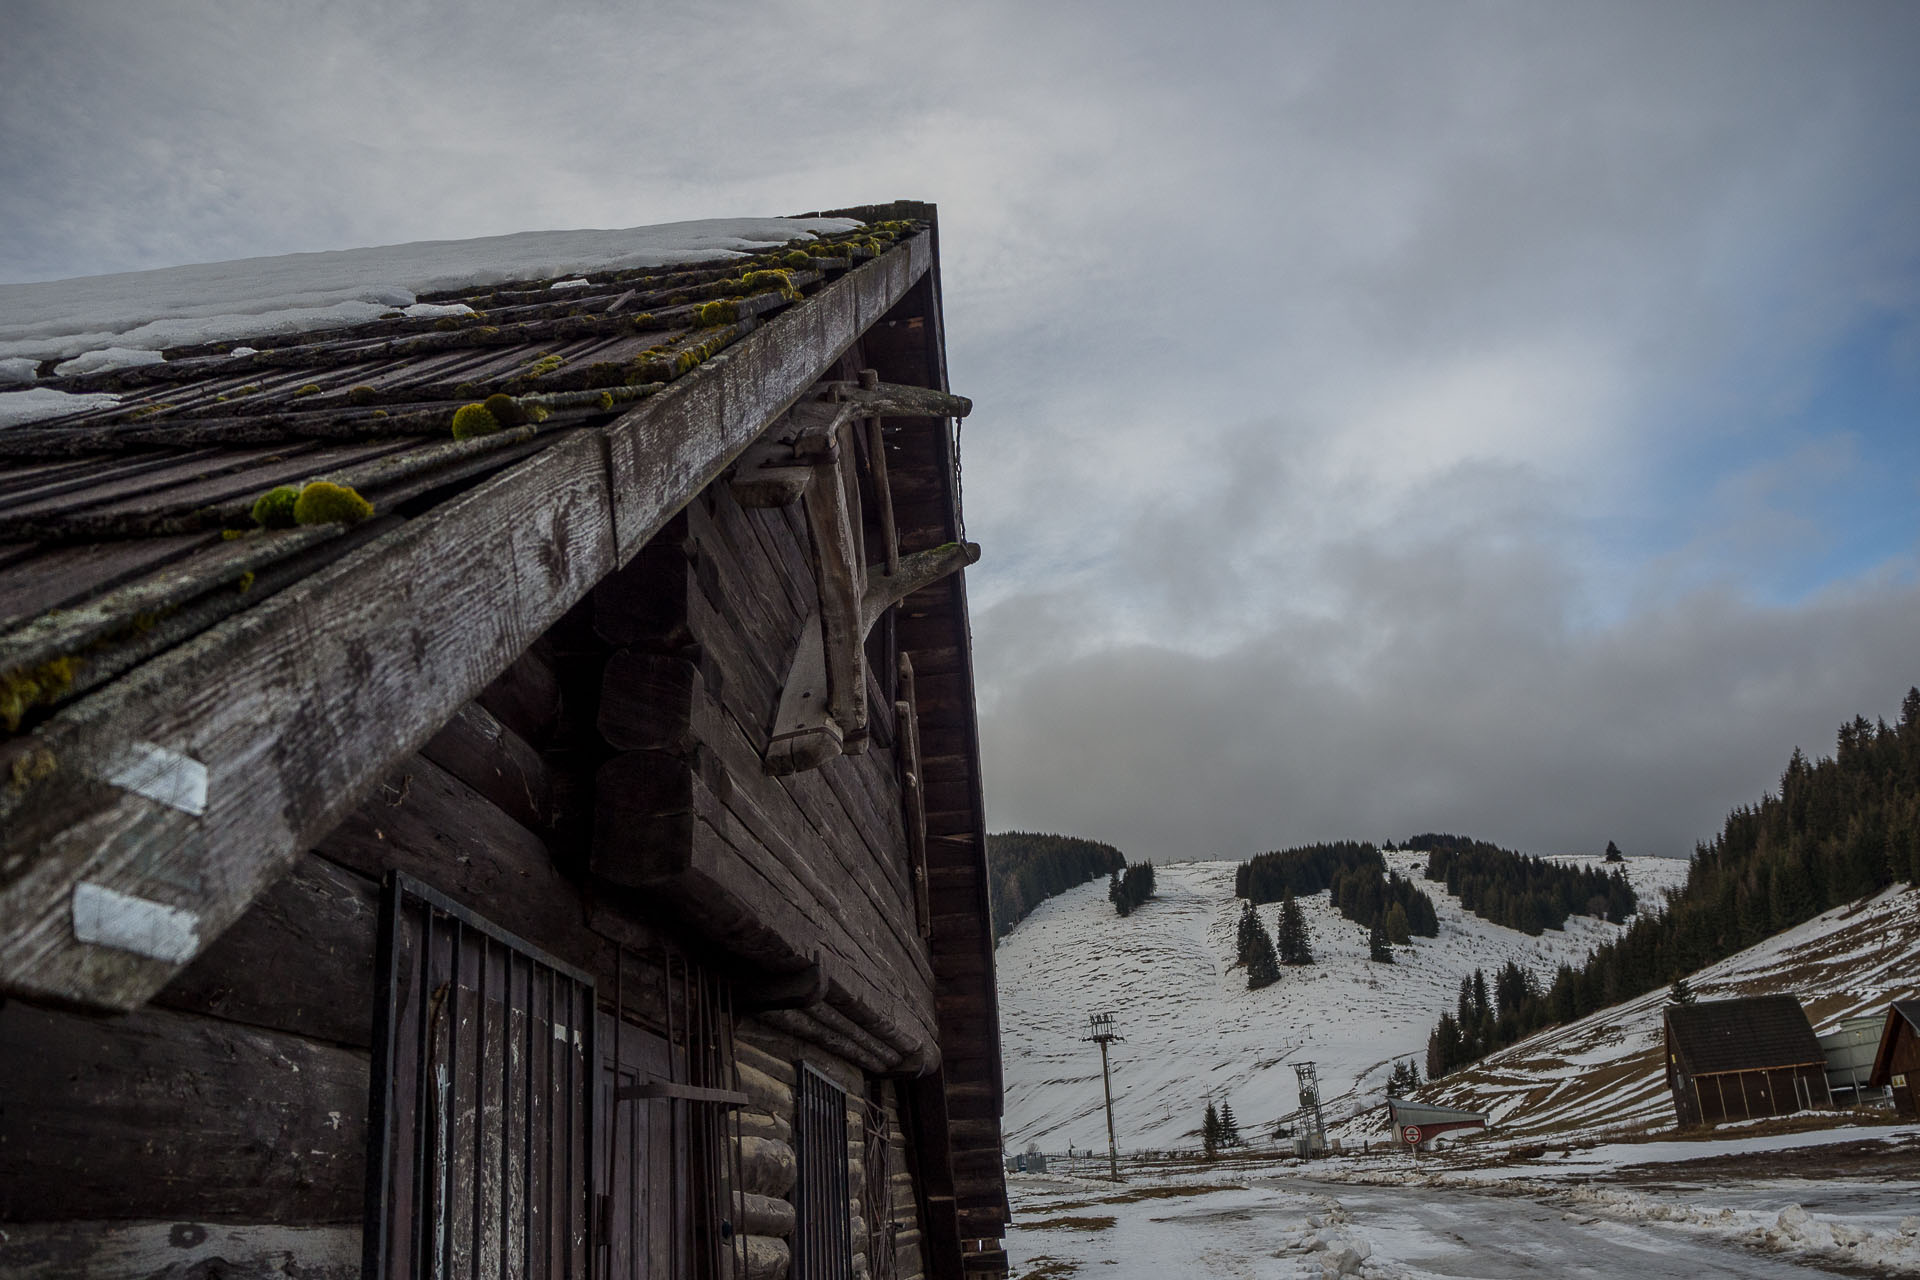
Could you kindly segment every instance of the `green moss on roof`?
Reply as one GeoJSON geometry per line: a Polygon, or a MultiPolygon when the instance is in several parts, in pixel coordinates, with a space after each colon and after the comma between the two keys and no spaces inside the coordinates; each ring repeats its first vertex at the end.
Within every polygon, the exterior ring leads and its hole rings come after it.
{"type": "Polygon", "coordinates": [[[314,525],[335,523],[356,524],[374,515],[374,506],[352,488],[325,481],[314,481],[303,487],[294,508],[295,521],[301,525],[314,525]]]}

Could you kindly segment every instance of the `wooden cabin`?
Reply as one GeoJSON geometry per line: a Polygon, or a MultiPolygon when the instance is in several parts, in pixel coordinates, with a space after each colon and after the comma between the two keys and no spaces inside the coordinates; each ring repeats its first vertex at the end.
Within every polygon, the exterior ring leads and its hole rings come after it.
{"type": "Polygon", "coordinates": [[[1680,1126],[1785,1115],[1801,1110],[1830,1108],[1825,1055],[1797,998],[1785,994],[1667,1005],[1664,1018],[1666,1075],[1680,1126]]]}
{"type": "Polygon", "coordinates": [[[1871,1086],[1891,1089],[1896,1110],[1906,1116],[1920,1118],[1920,1104],[1917,1100],[1916,1077],[1920,1077],[1920,1000],[1898,1000],[1890,1004],[1869,1080],[1871,1086]]]}
{"type": "Polygon", "coordinates": [[[979,553],[963,536],[955,422],[971,405],[947,391],[935,209],[905,203],[812,216],[855,220],[755,254],[453,289],[352,327],[170,349],[162,362],[40,380],[119,401],[0,433],[0,1270],[8,1276],[722,1277],[895,1280],[1004,1274],[1000,1061],[964,569],[979,553]]]}

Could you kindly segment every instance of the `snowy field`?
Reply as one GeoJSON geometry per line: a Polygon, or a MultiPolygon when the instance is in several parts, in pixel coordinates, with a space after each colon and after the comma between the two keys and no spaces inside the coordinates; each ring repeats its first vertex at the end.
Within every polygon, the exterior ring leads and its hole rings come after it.
{"type": "MultiPolygon", "coordinates": [[[[1619,1276],[1697,1280],[1848,1275],[1920,1275],[1920,1182],[1871,1178],[1777,1179],[1652,1186],[1596,1181],[1590,1176],[1601,1162],[1615,1175],[1645,1173],[1633,1148],[1591,1154],[1580,1172],[1535,1169],[1527,1179],[1489,1180],[1483,1170],[1455,1171],[1430,1158],[1421,1172],[1394,1167],[1401,1158],[1320,1161],[1311,1166],[1250,1163],[1130,1171],[1122,1186],[1074,1175],[1012,1175],[1008,1183],[1015,1221],[1006,1241],[1015,1279],[1167,1280],[1171,1277],[1247,1277],[1251,1280],[1349,1275],[1388,1280],[1424,1280],[1428,1277],[1619,1276]]],[[[1686,1157],[1758,1154],[1778,1139],[1744,1138],[1640,1147],[1658,1169],[1665,1147],[1687,1147],[1686,1157]]],[[[1920,1126],[1876,1128],[1874,1140],[1913,1150],[1920,1126]]],[[[1856,1141],[1860,1132],[1832,1132],[1798,1139],[1798,1146],[1856,1141]]]]}
{"type": "MultiPolygon", "coordinates": [[[[1248,992],[1243,971],[1231,968],[1240,903],[1232,894],[1237,862],[1159,864],[1156,897],[1126,919],[1116,917],[1099,880],[1045,902],[1001,943],[996,955],[1005,1066],[1008,1149],[1035,1144],[1048,1151],[1105,1144],[1098,1049],[1081,1040],[1089,1011],[1112,1011],[1126,1040],[1112,1049],[1116,1118],[1123,1149],[1193,1148],[1207,1097],[1231,1104],[1244,1134],[1263,1134],[1297,1106],[1296,1062],[1315,1061],[1330,1122],[1380,1104],[1394,1059],[1411,1057],[1424,1068],[1425,1041],[1438,1015],[1454,1006],[1461,977],[1514,960],[1544,976],[1618,933],[1620,927],[1580,916],[1536,939],[1470,915],[1440,885],[1418,880],[1436,905],[1441,935],[1398,948],[1396,965],[1369,962],[1367,930],[1335,912],[1326,892],[1301,900],[1318,964],[1284,970],[1278,984],[1248,992]]],[[[1685,862],[1635,857],[1623,865],[1645,908],[1658,908],[1666,891],[1685,882],[1685,862]]],[[[1388,852],[1387,865],[1419,880],[1424,854],[1388,852]]],[[[1598,864],[1598,858],[1566,858],[1573,865],[1598,864]]],[[[1270,926],[1277,907],[1261,908],[1270,926]]]]}

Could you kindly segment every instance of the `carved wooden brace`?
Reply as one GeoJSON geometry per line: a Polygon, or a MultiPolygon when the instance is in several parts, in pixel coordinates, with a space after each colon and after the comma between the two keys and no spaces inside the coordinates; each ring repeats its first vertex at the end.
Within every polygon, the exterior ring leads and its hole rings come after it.
{"type": "Polygon", "coordinates": [[[963,416],[972,409],[968,399],[933,390],[880,384],[868,370],[860,383],[825,382],[743,455],[730,482],[733,495],[743,506],[774,506],[803,501],[810,535],[818,602],[801,629],[781,691],[764,767],[772,774],[787,774],[815,768],[837,755],[864,750],[867,734],[865,639],[876,620],[905,596],[979,559],[979,548],[973,543],[952,543],[902,557],[898,549],[877,419],[882,415],[963,416]],[[867,436],[886,547],[886,563],[876,573],[865,563],[861,498],[856,461],[855,423],[870,419],[867,436]]]}

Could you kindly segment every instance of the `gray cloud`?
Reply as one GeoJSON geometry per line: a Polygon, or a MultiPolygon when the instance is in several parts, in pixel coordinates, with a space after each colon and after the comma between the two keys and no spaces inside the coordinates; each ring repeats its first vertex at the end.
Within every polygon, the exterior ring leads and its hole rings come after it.
{"type": "Polygon", "coordinates": [[[1775,775],[1790,745],[1819,746],[1855,711],[1889,710],[1913,681],[1915,522],[1900,516],[1838,570],[1809,568],[1846,539],[1832,496],[1912,461],[1885,428],[1813,415],[1837,354],[1872,332],[1907,363],[1900,404],[1920,405],[1920,9],[1905,3],[1344,4],[736,5],[313,5],[167,0],[136,6],[28,1],[14,6],[0,64],[0,279],[26,279],[415,239],[803,210],[905,196],[939,201],[952,377],[981,406],[966,428],[968,525],[988,556],[973,572],[992,822],[1097,833],[1157,853],[1250,851],[1311,837],[1447,827],[1550,848],[1604,842],[1679,853],[1775,775]]]}

